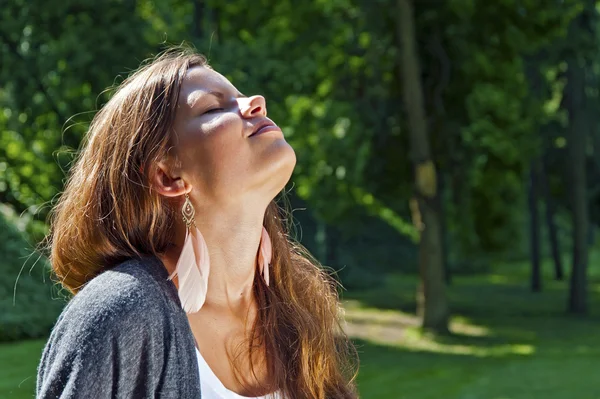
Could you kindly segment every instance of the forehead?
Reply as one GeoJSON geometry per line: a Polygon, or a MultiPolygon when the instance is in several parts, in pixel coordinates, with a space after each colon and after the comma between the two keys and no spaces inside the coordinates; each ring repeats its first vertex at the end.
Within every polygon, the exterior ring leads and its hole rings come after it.
{"type": "Polygon", "coordinates": [[[220,93],[226,96],[235,96],[238,90],[224,76],[210,68],[199,66],[188,69],[180,90],[179,103],[180,106],[191,106],[200,98],[212,92],[220,93]]]}

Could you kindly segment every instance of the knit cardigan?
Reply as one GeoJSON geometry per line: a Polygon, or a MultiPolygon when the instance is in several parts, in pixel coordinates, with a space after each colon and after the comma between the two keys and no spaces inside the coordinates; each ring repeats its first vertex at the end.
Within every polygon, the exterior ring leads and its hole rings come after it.
{"type": "Polygon", "coordinates": [[[37,398],[193,398],[200,398],[200,379],[195,350],[195,341],[185,313],[181,306],[176,288],[168,278],[168,272],[159,258],[146,256],[141,258],[128,260],[95,277],[71,299],[61,314],[44,349],[38,370],[36,394],[37,398]]]}

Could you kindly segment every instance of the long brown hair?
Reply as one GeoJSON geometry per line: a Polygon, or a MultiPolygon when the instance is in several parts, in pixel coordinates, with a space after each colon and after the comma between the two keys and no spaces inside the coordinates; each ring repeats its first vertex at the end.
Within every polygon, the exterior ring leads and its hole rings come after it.
{"type": "MultiPolygon", "coordinates": [[[[151,188],[149,178],[157,162],[167,157],[172,135],[172,127],[182,81],[188,69],[195,66],[208,66],[204,57],[188,49],[178,48],[167,51],[139,69],[123,82],[110,100],[96,115],[84,140],[80,154],[71,171],[63,193],[53,209],[48,243],[53,271],[64,287],[75,294],[95,276],[127,259],[151,254],[157,256],[165,251],[173,234],[175,211],[172,205],[151,188]]],[[[269,288],[259,278],[255,279],[254,291],[260,309],[252,329],[247,352],[251,359],[257,340],[265,351],[270,380],[290,399],[319,398],[355,398],[354,378],[356,362],[352,346],[340,325],[340,309],[335,282],[301,246],[289,237],[285,223],[289,219],[274,200],[266,211],[264,223],[273,243],[272,282],[269,288]]]]}

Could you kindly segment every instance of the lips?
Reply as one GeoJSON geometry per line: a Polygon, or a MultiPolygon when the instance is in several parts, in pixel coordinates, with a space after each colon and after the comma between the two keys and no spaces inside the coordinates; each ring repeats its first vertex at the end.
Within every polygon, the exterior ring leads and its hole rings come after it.
{"type": "Polygon", "coordinates": [[[266,121],[259,122],[255,127],[253,131],[248,137],[250,137],[264,133],[268,131],[281,131],[281,129],[276,125],[272,122],[268,120],[264,120],[266,121]]]}

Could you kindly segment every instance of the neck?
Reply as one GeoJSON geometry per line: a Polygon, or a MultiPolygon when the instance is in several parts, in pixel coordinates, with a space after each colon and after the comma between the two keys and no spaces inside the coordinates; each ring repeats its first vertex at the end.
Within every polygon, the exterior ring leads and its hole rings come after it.
{"type": "MultiPolygon", "coordinates": [[[[210,272],[206,300],[202,308],[226,310],[244,317],[255,301],[252,289],[257,267],[257,256],[263,224],[264,212],[254,212],[250,214],[246,211],[232,212],[229,208],[228,212],[210,211],[196,212],[196,225],[202,234],[207,245],[210,259],[210,272]]],[[[171,274],[174,270],[185,239],[185,226],[184,222],[177,222],[176,227],[176,245],[164,255],[163,262],[171,274]]]]}

